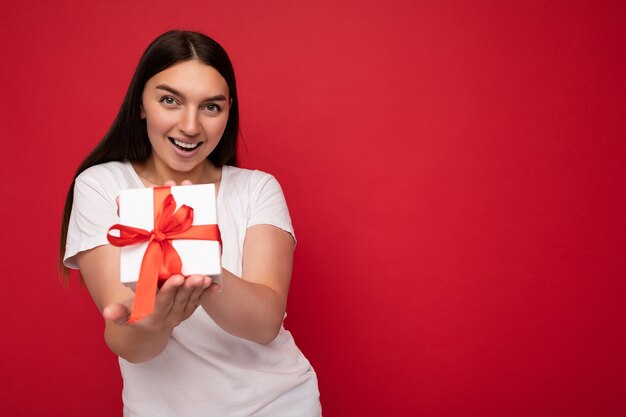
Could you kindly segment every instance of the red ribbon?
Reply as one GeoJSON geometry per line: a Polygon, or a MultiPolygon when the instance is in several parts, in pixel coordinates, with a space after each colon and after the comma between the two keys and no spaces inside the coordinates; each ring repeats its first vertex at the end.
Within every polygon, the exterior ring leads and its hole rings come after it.
{"type": "Polygon", "coordinates": [[[154,229],[151,231],[119,224],[114,225],[109,229],[108,240],[114,246],[122,247],[148,241],[148,245],[141,264],[139,275],[135,290],[135,297],[129,322],[133,323],[144,318],[154,311],[157,287],[171,276],[182,272],[182,262],[179,255],[170,242],[174,239],[188,239],[211,240],[221,242],[219,229],[216,224],[192,226],[193,220],[193,208],[185,205],[176,210],[176,202],[170,191],[170,187],[154,187],[154,229]],[[119,230],[119,237],[109,234],[114,230],[119,230]]]}

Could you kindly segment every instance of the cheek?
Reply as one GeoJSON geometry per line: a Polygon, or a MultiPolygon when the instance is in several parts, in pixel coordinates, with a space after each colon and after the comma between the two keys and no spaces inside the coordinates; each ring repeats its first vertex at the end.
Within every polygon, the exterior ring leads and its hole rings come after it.
{"type": "Polygon", "coordinates": [[[228,114],[226,114],[220,121],[220,122],[216,128],[216,134],[221,138],[224,132],[228,122],[228,114]]]}
{"type": "Polygon", "coordinates": [[[218,132],[220,139],[223,134],[225,130],[227,123],[227,118],[221,125],[219,129],[219,134],[218,132]]]}
{"type": "Polygon", "coordinates": [[[152,135],[156,135],[163,134],[170,130],[172,125],[172,121],[168,119],[167,115],[159,112],[154,112],[148,111],[146,114],[146,124],[148,133],[152,140],[152,135]]]}
{"type": "Polygon", "coordinates": [[[202,127],[207,137],[211,140],[217,140],[221,138],[226,126],[228,118],[220,119],[211,119],[204,122],[202,127]]]}

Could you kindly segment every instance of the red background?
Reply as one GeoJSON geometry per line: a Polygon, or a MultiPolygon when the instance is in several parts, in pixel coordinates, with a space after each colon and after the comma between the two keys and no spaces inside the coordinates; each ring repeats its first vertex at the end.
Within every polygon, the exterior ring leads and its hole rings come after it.
{"type": "Polygon", "coordinates": [[[274,173],[284,187],[299,240],[286,324],[318,372],[325,416],[626,416],[626,241],[625,224],[626,3],[619,1],[379,1],[251,2],[169,1],[77,2],[14,2],[4,5],[0,21],[2,68],[1,141],[2,223],[1,400],[3,416],[121,416],[121,383],[115,358],[104,346],[100,314],[75,279],[67,290],[55,276],[59,223],[65,194],[77,164],[104,134],[116,113],[141,52],[154,37],[171,28],[192,28],[212,35],[228,49],[238,74],[244,140],[242,164],[274,173]]]}

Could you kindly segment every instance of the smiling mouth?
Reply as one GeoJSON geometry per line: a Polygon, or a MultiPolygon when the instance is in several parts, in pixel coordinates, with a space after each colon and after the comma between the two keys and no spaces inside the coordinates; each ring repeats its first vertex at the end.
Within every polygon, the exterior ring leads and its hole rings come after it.
{"type": "Polygon", "coordinates": [[[202,142],[190,143],[183,142],[175,139],[171,137],[168,137],[169,141],[175,146],[179,149],[188,152],[194,151],[202,142]]]}

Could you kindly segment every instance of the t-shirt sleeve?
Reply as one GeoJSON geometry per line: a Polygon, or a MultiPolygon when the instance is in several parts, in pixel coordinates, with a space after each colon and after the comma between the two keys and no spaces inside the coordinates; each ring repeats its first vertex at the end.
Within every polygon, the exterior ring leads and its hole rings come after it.
{"type": "Polygon", "coordinates": [[[257,171],[256,173],[262,176],[255,186],[251,196],[251,206],[250,217],[248,221],[248,227],[259,224],[269,224],[282,229],[291,234],[295,240],[295,235],[285,198],[281,187],[277,180],[271,175],[257,171]]]}
{"type": "Polygon", "coordinates": [[[74,187],[74,197],[68,229],[66,248],[64,259],[64,263],[67,267],[77,269],[77,265],[74,258],[77,253],[103,245],[108,244],[107,235],[109,227],[119,222],[115,199],[119,192],[108,178],[97,179],[86,171],[76,179],[74,187]]]}

